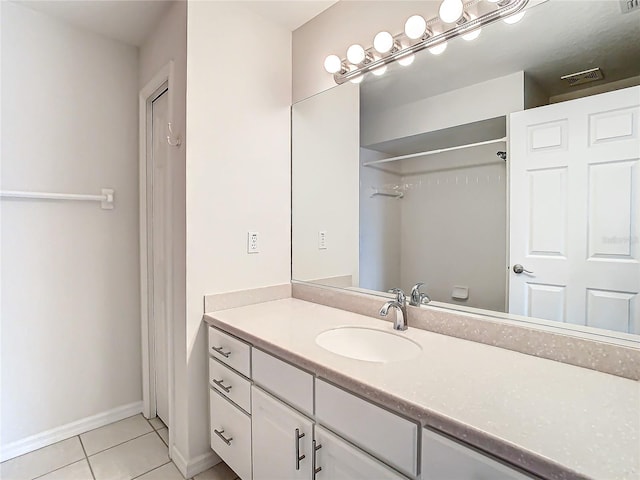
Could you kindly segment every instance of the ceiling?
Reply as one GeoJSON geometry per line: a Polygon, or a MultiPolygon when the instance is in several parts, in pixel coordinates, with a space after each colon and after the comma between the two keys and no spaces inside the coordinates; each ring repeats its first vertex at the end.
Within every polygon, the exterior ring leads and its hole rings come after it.
{"type": "Polygon", "coordinates": [[[144,41],[172,2],[161,0],[56,0],[21,0],[19,3],[68,23],[79,28],[91,31],[133,46],[141,46],[144,41]]]}
{"type": "MultiPolygon", "coordinates": [[[[163,0],[18,0],[21,4],[66,22],[79,28],[91,31],[133,46],[141,46],[149,34],[172,2],[163,0]]],[[[261,0],[243,1],[238,2],[259,15],[291,31],[296,29],[338,1],[339,0],[297,0],[281,1],[261,0]]]]}
{"type": "Polygon", "coordinates": [[[479,38],[470,42],[457,38],[451,41],[443,54],[436,56],[424,51],[418,53],[413,64],[406,68],[394,63],[381,78],[368,75],[361,87],[363,111],[376,111],[461,88],[522,70],[538,83],[547,96],[563,94],[583,87],[570,87],[559,77],[595,67],[601,67],[606,78],[602,81],[585,84],[583,88],[640,75],[640,10],[622,14],[618,0],[550,0],[528,10],[523,20],[513,25],[497,22],[484,28],[479,38]]]}

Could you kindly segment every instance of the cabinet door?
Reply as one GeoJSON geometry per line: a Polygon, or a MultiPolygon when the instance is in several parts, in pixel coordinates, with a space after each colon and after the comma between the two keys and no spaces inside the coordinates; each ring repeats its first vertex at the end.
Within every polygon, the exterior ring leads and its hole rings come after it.
{"type": "Polygon", "coordinates": [[[253,385],[252,390],[252,449],[254,478],[258,480],[284,480],[288,479],[311,480],[311,448],[313,431],[312,426],[312,421],[253,385]],[[302,458],[297,462],[297,456],[302,458]],[[301,437],[297,436],[296,429],[301,437]]]}
{"type": "Polygon", "coordinates": [[[432,431],[423,428],[422,457],[422,480],[523,480],[531,478],[494,460],[432,431]]]}
{"type": "Polygon", "coordinates": [[[407,480],[402,475],[336,436],[321,427],[316,427],[315,432],[316,443],[321,447],[316,451],[316,468],[322,468],[316,475],[316,480],[380,480],[384,479],[401,480],[407,480]]]}

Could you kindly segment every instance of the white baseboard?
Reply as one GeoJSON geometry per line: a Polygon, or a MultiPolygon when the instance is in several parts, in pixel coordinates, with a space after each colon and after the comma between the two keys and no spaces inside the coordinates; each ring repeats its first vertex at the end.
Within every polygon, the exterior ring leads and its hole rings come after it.
{"type": "Polygon", "coordinates": [[[190,478],[208,469],[221,462],[220,457],[213,451],[198,456],[188,462],[177,448],[173,446],[171,453],[172,460],[178,469],[185,478],[190,478]]]}
{"type": "Polygon", "coordinates": [[[4,461],[33,451],[86,432],[126,418],[142,412],[142,401],[138,401],[104,412],[69,423],[25,438],[0,447],[0,461],[4,461]]]}

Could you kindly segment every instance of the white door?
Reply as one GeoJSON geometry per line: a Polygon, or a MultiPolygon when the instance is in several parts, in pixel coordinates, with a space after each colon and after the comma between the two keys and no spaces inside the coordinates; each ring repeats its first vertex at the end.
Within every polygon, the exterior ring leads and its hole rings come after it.
{"type": "Polygon", "coordinates": [[[316,480],[366,480],[377,479],[406,480],[406,478],[372,457],[352,446],[345,441],[321,427],[316,427],[315,432],[316,443],[320,448],[315,452],[316,458],[316,469],[320,469],[316,475],[316,480]]]}
{"type": "Polygon", "coordinates": [[[631,333],[640,333],[640,86],[510,114],[510,275],[509,312],[534,317],[631,333]],[[518,264],[530,272],[514,273],[514,266],[518,264]]]}
{"type": "Polygon", "coordinates": [[[313,432],[311,420],[254,386],[252,390],[252,450],[253,478],[263,480],[312,479],[311,465],[312,463],[311,448],[313,432]]]}
{"type": "Polygon", "coordinates": [[[151,102],[151,113],[152,151],[149,176],[151,181],[148,190],[150,192],[151,220],[149,227],[150,264],[153,268],[150,283],[152,295],[151,310],[154,340],[156,413],[167,426],[169,424],[168,389],[168,337],[169,313],[167,307],[168,284],[167,271],[167,244],[166,240],[170,226],[166,220],[168,209],[167,201],[168,175],[168,146],[166,136],[168,117],[168,90],[164,89],[151,102]]]}

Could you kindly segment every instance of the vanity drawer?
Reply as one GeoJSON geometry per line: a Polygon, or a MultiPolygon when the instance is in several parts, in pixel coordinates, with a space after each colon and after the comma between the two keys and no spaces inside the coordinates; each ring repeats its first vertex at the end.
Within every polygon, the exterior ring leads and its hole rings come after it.
{"type": "Polygon", "coordinates": [[[254,348],[252,358],[253,382],[260,386],[306,414],[313,416],[313,376],[297,368],[262,351],[254,348]]]}
{"type": "Polygon", "coordinates": [[[471,478],[479,480],[523,480],[531,478],[472,449],[464,446],[432,431],[423,428],[422,435],[422,480],[433,480],[467,478],[471,478]]]}
{"type": "Polygon", "coordinates": [[[353,395],[324,381],[316,379],[316,417],[318,422],[336,432],[404,473],[417,476],[418,444],[418,425],[353,395]]]}
{"type": "Polygon", "coordinates": [[[209,353],[215,358],[228,365],[245,376],[250,378],[250,363],[251,349],[250,345],[220,330],[210,327],[209,330],[209,353]]]}
{"type": "Polygon", "coordinates": [[[251,385],[250,381],[244,378],[236,372],[210,356],[209,361],[209,377],[210,385],[221,394],[242,408],[247,412],[251,413],[251,385]]]}
{"type": "Polygon", "coordinates": [[[250,480],[252,471],[251,464],[251,418],[215,391],[210,388],[210,419],[211,447],[229,466],[242,480],[250,480]]]}

